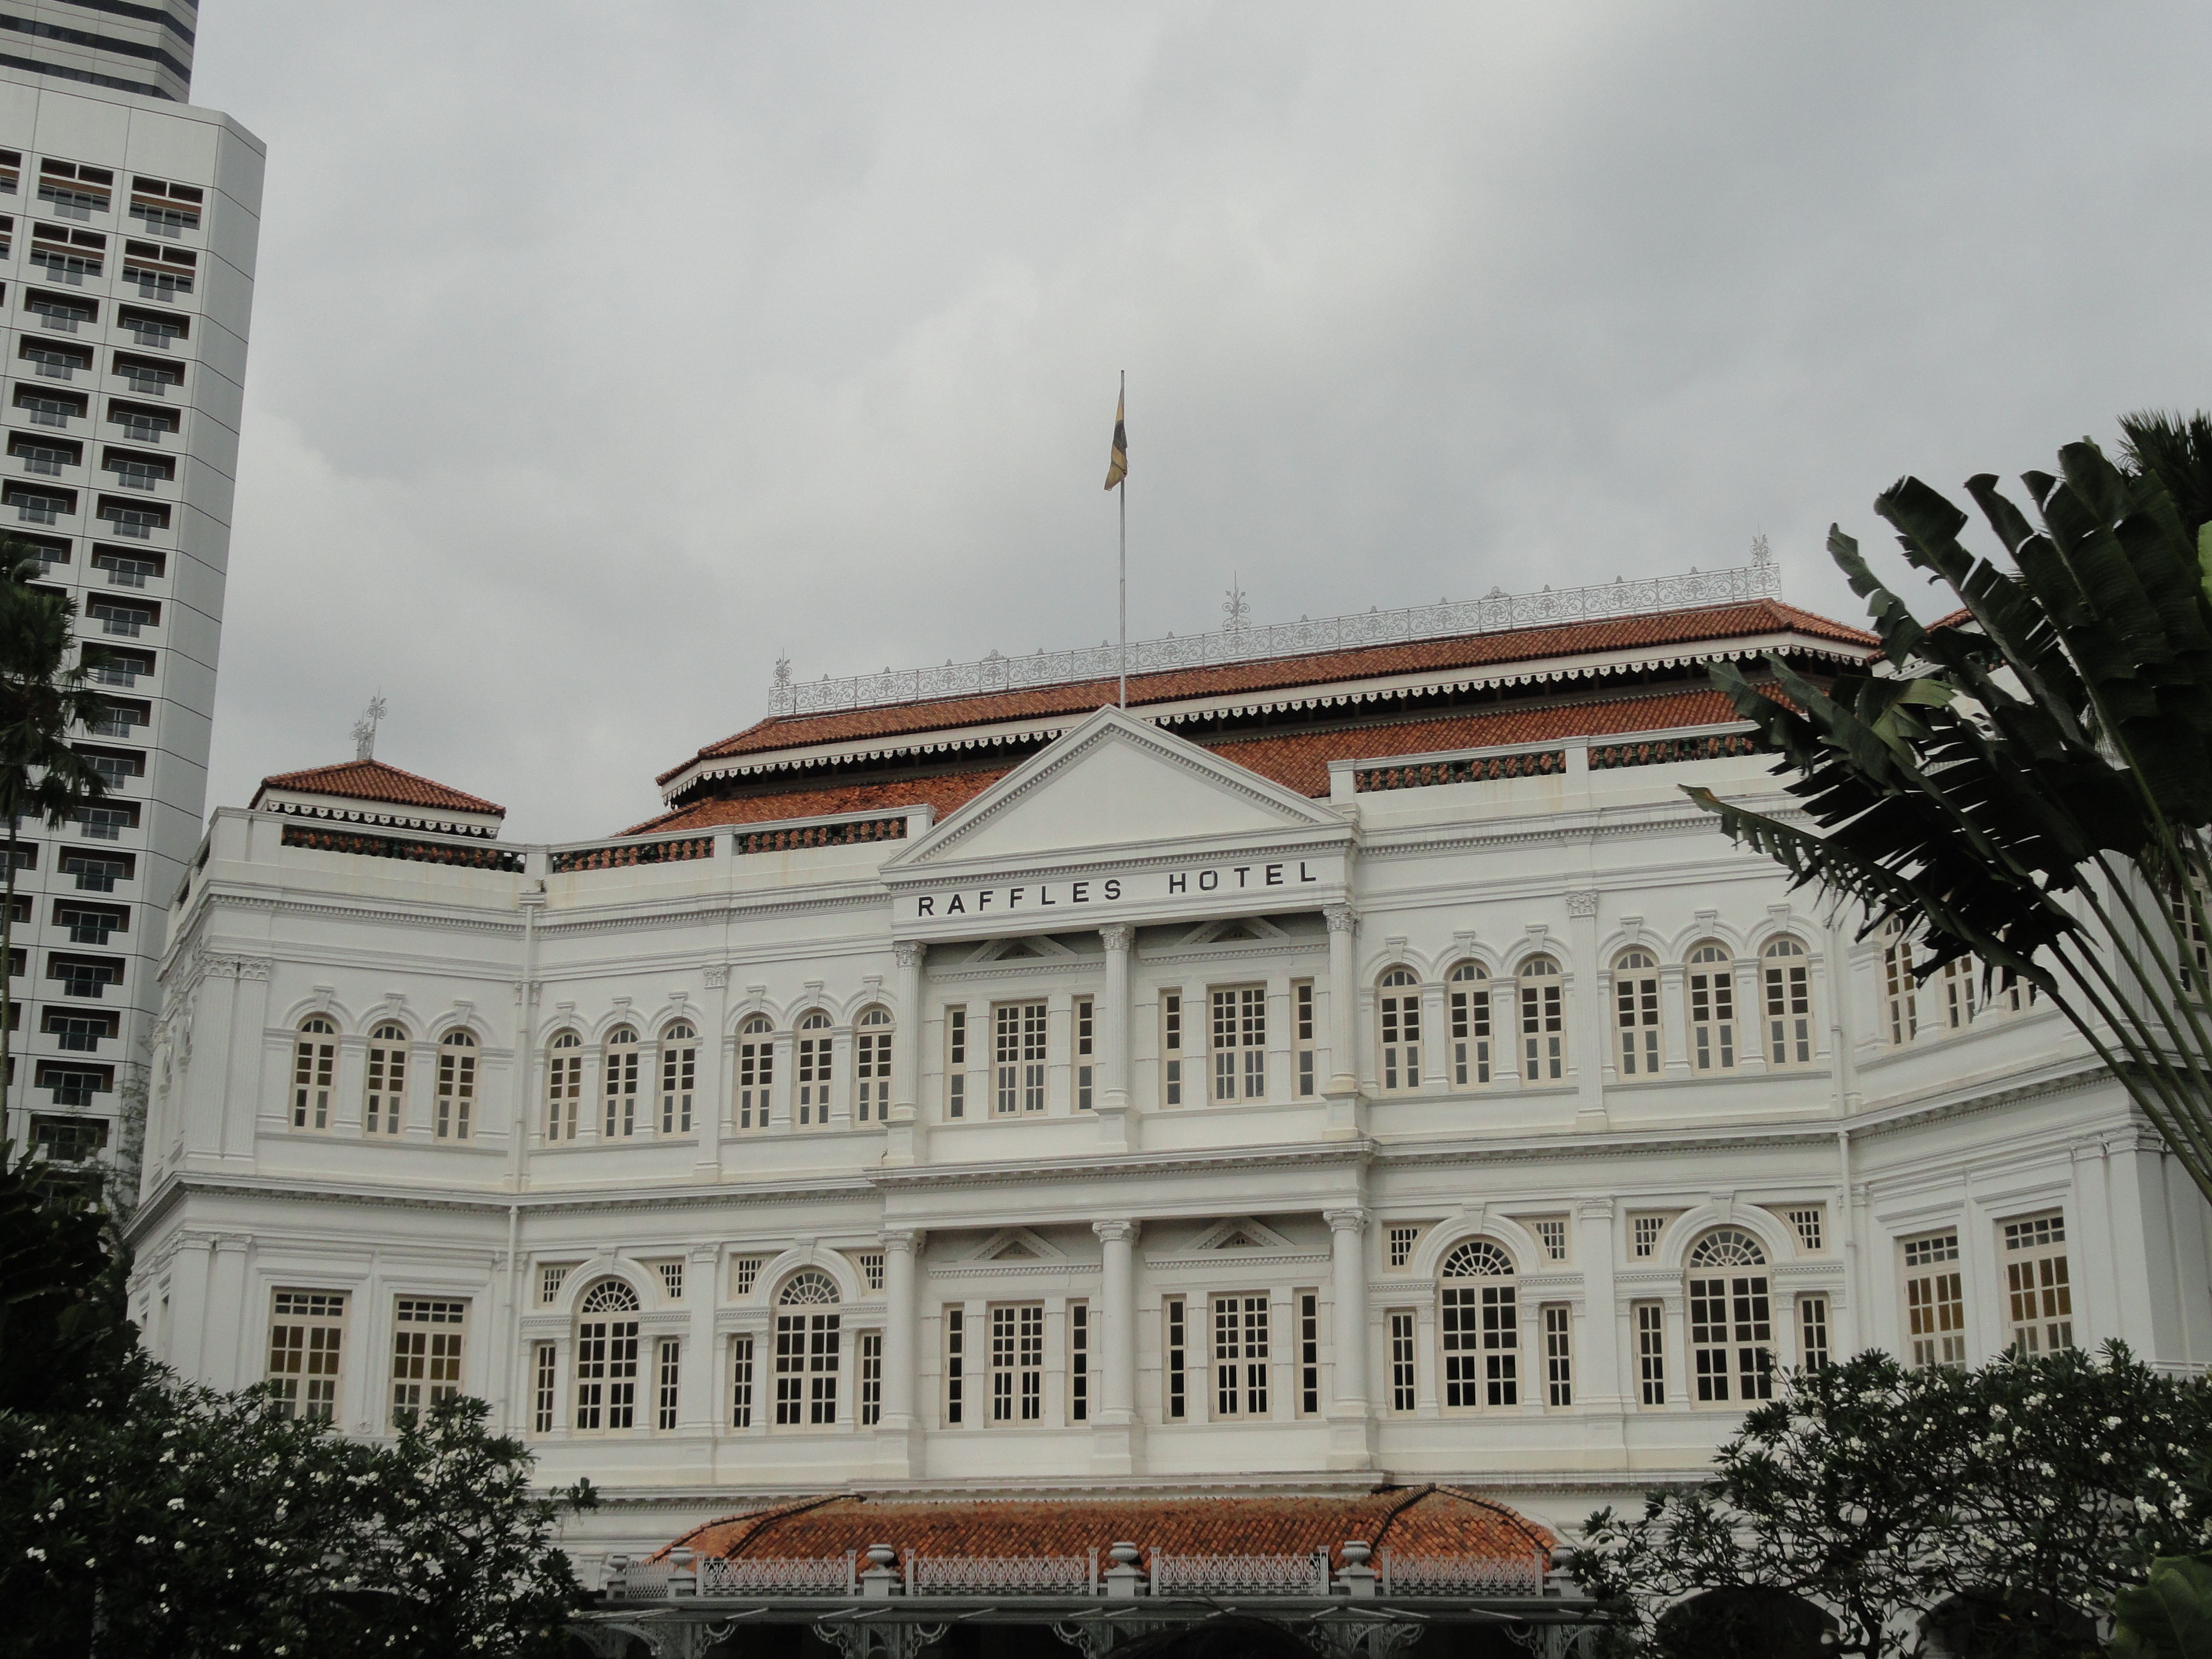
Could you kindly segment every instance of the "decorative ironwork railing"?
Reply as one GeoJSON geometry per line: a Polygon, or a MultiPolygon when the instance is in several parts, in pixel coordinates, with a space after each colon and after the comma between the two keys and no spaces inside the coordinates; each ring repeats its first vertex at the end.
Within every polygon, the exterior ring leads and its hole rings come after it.
{"type": "Polygon", "coordinates": [[[521,853],[497,847],[424,841],[406,837],[322,829],[288,822],[283,828],[282,845],[353,854],[519,873],[525,866],[521,853]]]}
{"type": "Polygon", "coordinates": [[[1090,1595],[1097,1592],[1097,1551],[1086,1557],[932,1557],[911,1554],[907,1561],[908,1593],[918,1595],[1090,1595]]]}
{"type": "Polygon", "coordinates": [[[669,863],[713,858],[714,838],[709,836],[664,841],[634,841],[556,851],[550,854],[550,869],[555,873],[669,863]]]}
{"type": "Polygon", "coordinates": [[[708,1558],[699,1563],[698,1593],[703,1596],[763,1594],[850,1595],[857,1594],[856,1554],[849,1553],[841,1558],[708,1558]]]}
{"type": "Polygon", "coordinates": [[[1747,732],[1668,738],[1643,738],[1626,743],[1601,744],[1593,740],[1589,749],[1588,763],[1591,770],[1602,770],[1759,753],[1756,738],[1747,732]]]}
{"type": "Polygon", "coordinates": [[[1152,1586],[1155,1595],[1199,1593],[1231,1593],[1329,1595],[1330,1592],[1329,1559],[1325,1549],[1304,1555],[1172,1555],[1155,1550],[1152,1561],[1152,1586]]]}
{"type": "MultiPolygon", "coordinates": [[[[1748,566],[1510,595],[1497,589],[1481,599],[1261,627],[1237,627],[1211,633],[1131,642],[1127,648],[1127,670],[1132,674],[1213,666],[1272,658],[1567,623],[1591,621],[1777,597],[1780,592],[1779,565],[1757,550],[1748,566]]],[[[995,653],[973,662],[805,682],[791,678],[787,663],[779,663],[769,700],[771,715],[803,715],[890,703],[1021,690],[1115,677],[1123,668],[1121,647],[1106,645],[1012,658],[995,653]]]]}
{"type": "Polygon", "coordinates": [[[1366,793],[1565,773],[1567,762],[1564,750],[1480,757],[1363,769],[1354,773],[1355,793],[1366,793]]]}
{"type": "Polygon", "coordinates": [[[904,838],[907,833],[907,821],[903,814],[887,817],[739,832],[735,838],[735,854],[739,856],[817,848],[823,848],[904,838]]]}
{"type": "Polygon", "coordinates": [[[1386,1547],[1380,1552],[1381,1587],[1384,1595],[1540,1595],[1544,1590],[1545,1563],[1534,1554],[1522,1558],[1431,1556],[1397,1558],[1386,1547]]]}
{"type": "Polygon", "coordinates": [[[659,1601],[671,1595],[672,1565],[667,1560],[633,1560],[623,1567],[617,1574],[611,1575],[605,1588],[607,1599],[624,1601],[659,1601]]]}

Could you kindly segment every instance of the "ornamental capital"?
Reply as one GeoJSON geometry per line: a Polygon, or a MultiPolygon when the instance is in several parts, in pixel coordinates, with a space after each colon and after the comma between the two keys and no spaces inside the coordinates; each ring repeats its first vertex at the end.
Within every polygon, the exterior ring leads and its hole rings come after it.
{"type": "Polygon", "coordinates": [[[1094,1221],[1092,1224],[1094,1234],[1103,1241],[1109,1243],[1124,1243],[1133,1242],[1139,1232],[1139,1224],[1134,1219],[1118,1219],[1094,1221]]]}
{"type": "Polygon", "coordinates": [[[1100,933],[1104,949],[1109,952],[1127,952],[1133,947],[1135,927],[1124,923],[1101,928],[1100,933]]]}
{"type": "Polygon", "coordinates": [[[1595,917],[1598,912],[1599,895],[1595,890],[1570,890],[1566,895],[1568,912],[1571,917],[1583,918],[1595,917]]]}
{"type": "Polygon", "coordinates": [[[887,1253],[904,1255],[917,1253],[925,1235],[920,1229],[886,1229],[879,1235],[881,1242],[887,1253]]]}
{"type": "Polygon", "coordinates": [[[726,989],[730,983],[731,969],[727,964],[709,967],[704,971],[704,984],[708,989],[726,989]]]}
{"type": "Polygon", "coordinates": [[[1369,1222],[1369,1212],[1363,1208],[1354,1207],[1328,1210],[1323,1212],[1324,1219],[1334,1233],[1349,1233],[1357,1235],[1364,1232],[1369,1222]]]}
{"type": "Polygon", "coordinates": [[[1328,930],[1333,933],[1340,933],[1349,934],[1355,931],[1357,924],[1357,915],[1349,904],[1333,904],[1323,908],[1328,930]]]}
{"type": "Polygon", "coordinates": [[[894,948],[895,963],[902,970],[921,969],[926,957],[927,946],[924,942],[914,940],[902,940],[895,942],[894,948]]]}

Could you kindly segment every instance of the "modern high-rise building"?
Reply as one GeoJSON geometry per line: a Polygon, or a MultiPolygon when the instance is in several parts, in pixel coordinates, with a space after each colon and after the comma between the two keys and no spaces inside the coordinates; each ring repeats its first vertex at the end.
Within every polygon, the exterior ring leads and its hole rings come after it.
{"type": "Polygon", "coordinates": [[[107,648],[94,678],[112,702],[112,718],[77,738],[111,794],[60,828],[27,823],[16,833],[17,892],[7,1011],[15,1028],[6,1133],[64,1159],[114,1156],[143,1077],[167,911],[201,829],[265,156],[261,142],[224,114],[188,105],[197,9],[187,4],[8,0],[0,13],[0,532],[33,549],[52,587],[76,599],[81,637],[107,648]]]}

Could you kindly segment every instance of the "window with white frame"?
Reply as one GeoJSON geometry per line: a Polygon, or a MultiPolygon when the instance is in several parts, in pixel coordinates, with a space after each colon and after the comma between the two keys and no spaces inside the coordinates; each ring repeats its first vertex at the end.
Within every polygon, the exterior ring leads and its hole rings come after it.
{"type": "Polygon", "coordinates": [[[1291,986],[1293,1012],[1293,1043],[1297,1093],[1300,1098],[1311,1097],[1317,1092],[1316,1027],[1314,984],[1311,981],[1297,981],[1291,986]]]}
{"type": "Polygon", "coordinates": [[[963,1423],[966,1401],[966,1340],[965,1310],[953,1304],[944,1310],[945,1359],[944,1373],[945,1399],[944,1420],[948,1426],[959,1426],[963,1423]]]}
{"type": "Polygon", "coordinates": [[[337,1389],[343,1343],[347,1296],[343,1291],[280,1290],[274,1291],[267,1374],[283,1417],[324,1422],[335,1421],[337,1389]]]}
{"type": "Polygon", "coordinates": [[[2166,894],[2170,915],[2182,943],[2181,959],[2182,977],[2186,988],[2200,995],[2212,971],[2212,950],[2209,950],[2203,920],[2209,908],[2206,885],[2192,875],[2185,882],[2169,877],[2166,894]]]}
{"type": "Polygon", "coordinates": [[[1666,1404],[1665,1332],[1663,1304],[1653,1300],[1632,1304],[1637,1345],[1640,1406],[1656,1408],[1666,1404]]]}
{"type": "Polygon", "coordinates": [[[570,1029],[556,1034],[548,1047],[546,1138],[549,1142],[560,1143],[575,1140],[580,1127],[583,1061],[581,1036],[570,1029]]]}
{"type": "Polygon", "coordinates": [[[369,1135],[396,1135],[400,1132],[408,1055],[406,1030],[396,1022],[380,1023],[372,1029],[367,1050],[364,1099],[364,1130],[369,1135]]]}
{"type": "Polygon", "coordinates": [[[1912,1042],[1917,1032],[1917,986],[1912,970],[1911,945],[1901,926],[1893,920],[1881,929],[1881,968],[1887,1037],[1891,1046],[1901,1046],[1912,1042]]]}
{"type": "Polygon", "coordinates": [[[468,1304],[461,1300],[401,1297],[395,1302],[392,1378],[392,1419],[394,1425],[459,1393],[463,1340],[468,1304]]]}
{"type": "Polygon", "coordinates": [[[1216,1419],[1263,1419],[1269,1415],[1268,1392],[1270,1341],[1268,1297],[1263,1293],[1216,1295],[1212,1300],[1216,1419]]]}
{"type": "Polygon", "coordinates": [[[857,1352],[858,1425],[864,1428],[879,1426],[882,1417],[884,1352],[884,1333],[878,1329],[858,1333],[857,1352]]]}
{"type": "Polygon", "coordinates": [[[1800,1336],[1800,1364],[1806,1371],[1818,1369],[1830,1364],[1829,1311],[1827,1297],[1820,1295],[1801,1295],[1797,1304],[1800,1336]]]}
{"type": "Polygon", "coordinates": [[[678,1338],[664,1337],[657,1340],[655,1371],[656,1394],[655,1428],[661,1431],[674,1431],[679,1421],[681,1344],[678,1338]]]}
{"type": "Polygon", "coordinates": [[[1452,1047],[1453,1085],[1468,1089],[1489,1085],[1492,1078],[1491,988],[1486,969],[1479,962],[1463,961],[1452,968],[1448,976],[1448,1014],[1452,1047]]]}
{"type": "Polygon", "coordinates": [[[1188,1337],[1187,1303],[1182,1297],[1170,1297],[1163,1299],[1163,1355],[1164,1413],[1166,1420],[1179,1422],[1188,1419],[1188,1337]]]}
{"type": "Polygon", "coordinates": [[[1321,1409],[1321,1350],[1318,1291],[1311,1290],[1298,1291],[1295,1298],[1298,1327],[1298,1415],[1310,1418],[1319,1415],[1321,1409]]]}
{"type": "Polygon", "coordinates": [[[558,1362],[557,1344],[542,1340],[532,1345],[532,1426],[534,1433],[550,1434],[555,1427],[557,1410],[558,1362]]]}
{"type": "Polygon", "coordinates": [[[684,1262],[680,1259],[662,1261],[655,1265],[661,1283],[664,1295],[670,1301],[682,1301],[684,1292],[684,1262]]]}
{"type": "Polygon", "coordinates": [[[660,1045],[660,1070],[659,1132],[665,1136],[691,1133],[697,1066],[696,1032],[689,1022],[677,1021],[663,1030],[660,1045]]]}
{"type": "Polygon", "coordinates": [[[730,1426],[735,1429],[749,1429],[753,1426],[755,1403],[755,1340],[751,1334],[739,1334],[730,1338],[730,1426]]]}
{"type": "Polygon", "coordinates": [[[585,1292],[579,1307],[575,1347],[574,1428],[582,1433],[629,1430],[635,1426],[640,1355],[639,1298],[635,1290],[623,1279],[609,1279],[595,1283],[585,1292]]]}
{"type": "Polygon", "coordinates": [[[1964,1303],[1958,1237],[1954,1229],[1902,1240],[1904,1310],[1910,1360],[1915,1367],[1962,1366],[1966,1364],[1964,1303]]]}
{"type": "Polygon", "coordinates": [[[539,1264],[538,1299],[540,1306],[550,1306],[556,1304],[568,1276],[578,1264],[574,1262],[548,1262],[539,1264]]]}
{"type": "Polygon", "coordinates": [[[1266,1098],[1267,1025],[1265,987],[1217,988],[1212,991],[1213,1099],[1219,1103],[1266,1098]]]}
{"type": "Polygon", "coordinates": [[[1733,956],[1727,947],[1710,939],[1693,947],[1687,958],[1686,979],[1689,1032],[1689,1057],[1692,1069],[1698,1072],[1733,1070],[1738,1062],[1733,956]]]}
{"type": "Polygon", "coordinates": [[[1087,1302],[1070,1301],[1066,1310],[1068,1350],[1068,1420],[1073,1424],[1090,1420],[1091,1381],[1090,1319],[1087,1302]]]}
{"type": "Polygon", "coordinates": [[[1518,1404],[1518,1306],[1513,1261],[1502,1247],[1489,1239],[1474,1239],[1454,1248],[1441,1269],[1438,1329],[1446,1407],[1455,1411],[1518,1404]]]}
{"type": "Polygon", "coordinates": [[[1081,1111],[1095,1110],[1095,1066],[1096,1030],[1094,999],[1085,996],[1075,998],[1073,1008],[1075,1081],[1075,1109],[1081,1111]]]}
{"type": "Polygon", "coordinates": [[[2069,1268],[2063,1216],[2055,1213],[2002,1223],[2001,1230],[2008,1291],[2007,1316],[2008,1346],[2026,1354],[2049,1353],[2072,1347],[2069,1268]]]}
{"type": "Polygon", "coordinates": [[[945,1011],[945,1115],[949,1120],[964,1118],[968,1088],[968,1012],[964,1007],[948,1006],[945,1011]]]}
{"type": "Polygon", "coordinates": [[[740,1028],[738,1044],[738,1076],[736,1127],[741,1131],[768,1128],[775,1066],[773,1031],[769,1022],[763,1016],[748,1017],[740,1028]]]}
{"type": "Polygon", "coordinates": [[[1531,1226],[1547,1261],[1565,1261],[1568,1255],[1568,1223],[1564,1216],[1534,1218],[1531,1226]]]}
{"type": "Polygon", "coordinates": [[[1956,1031],[1971,1026],[1978,1011],[1979,975],[1972,958],[1960,956],[1946,962],[1936,975],[1936,990],[1945,1030],[1956,1031]]]}
{"type": "Polygon", "coordinates": [[[603,1057],[603,1136],[608,1139],[633,1137],[636,1132],[641,1048],[637,1031],[626,1024],[611,1030],[605,1036],[603,1057]]]}
{"type": "Polygon", "coordinates": [[[999,1115],[1042,1112],[1045,1107],[1048,1006],[1042,1000],[994,1006],[994,1106],[999,1115]]]}
{"type": "Polygon", "coordinates": [[[335,1072],[336,1028],[329,1019],[316,1015],[301,1022],[295,1041],[292,1115],[292,1127],[320,1130],[329,1127],[331,1096],[335,1072]]]}
{"type": "Polygon", "coordinates": [[[1523,1081],[1534,1084],[1561,1080],[1565,1075],[1564,981],[1555,959],[1540,954],[1522,961],[1517,972],[1523,1081]]]}
{"type": "Polygon", "coordinates": [[[1739,1228],[1719,1228],[1700,1237],[1690,1251],[1686,1291],[1695,1399],[1704,1403],[1761,1401],[1771,1398],[1773,1363],[1771,1296],[1765,1251],[1753,1236],[1739,1228]]]}
{"type": "Polygon", "coordinates": [[[836,1420],[841,1340],[841,1315],[835,1310],[841,1299],[835,1283],[824,1273],[810,1268],[793,1276],[780,1291],[775,1322],[775,1424],[780,1426],[831,1426],[836,1420]]]}
{"type": "Polygon", "coordinates": [[[1184,1038],[1182,999],[1179,991],[1164,991],[1161,994],[1163,1091],[1163,1102],[1170,1107],[1183,1104],[1184,1038]]]}
{"type": "Polygon", "coordinates": [[[1622,1077],[1654,1077],[1661,1071],[1660,986],[1656,957],[1649,951],[1639,948],[1623,952],[1614,962],[1613,994],[1618,1046],[1617,1062],[1622,1077]]]}
{"type": "Polygon", "coordinates": [[[1540,1310],[1545,1352],[1547,1406],[1555,1409],[1572,1406],[1571,1322],[1570,1307],[1564,1304],[1544,1304],[1540,1310]]]}
{"type": "Polygon", "coordinates": [[[1385,1235],[1388,1265],[1393,1268],[1403,1268],[1408,1265],[1421,1230],[1416,1225],[1394,1225],[1388,1228],[1385,1235]]]}
{"type": "Polygon", "coordinates": [[[1412,1310],[1391,1310],[1387,1314],[1392,1411],[1403,1413],[1417,1410],[1417,1380],[1416,1315],[1412,1310]]]}
{"type": "Polygon", "coordinates": [[[990,1413],[993,1423],[1042,1421],[1044,1352],[1044,1316],[1042,1304],[1000,1304],[989,1308],[990,1413]]]}
{"type": "Polygon", "coordinates": [[[878,1005],[864,1008],[855,1020],[854,1064],[854,1118],[858,1125],[881,1125],[887,1122],[891,1081],[892,1043],[892,1018],[888,1010],[878,1005]]]}
{"type": "Polygon", "coordinates": [[[813,1009],[798,1019],[794,1074],[793,1116],[797,1127],[823,1127],[829,1122],[830,1109],[830,1091],[833,1065],[833,1040],[830,1017],[823,1011],[813,1009]]]}
{"type": "Polygon", "coordinates": [[[1382,973],[1378,982],[1377,1008],[1382,1087],[1384,1093],[1418,1091],[1421,1082],[1421,1001],[1419,978],[1410,969],[1397,966],[1382,973]]]}
{"type": "Polygon", "coordinates": [[[882,1291],[885,1285],[884,1254],[881,1251],[860,1251],[854,1254],[854,1260],[861,1275],[864,1286],[871,1291],[882,1291]]]}
{"type": "Polygon", "coordinates": [[[1783,1213],[1796,1235],[1800,1249],[1809,1254],[1819,1254],[1824,1250],[1824,1210],[1820,1205],[1789,1208],[1783,1213]]]}
{"type": "Polygon", "coordinates": [[[473,1035],[465,1029],[449,1031],[439,1042],[434,1124],[435,1139],[464,1141],[471,1138],[477,1075],[477,1042],[473,1035]]]}
{"type": "Polygon", "coordinates": [[[754,1293],[764,1258],[757,1256],[744,1255],[734,1257],[732,1262],[732,1296],[737,1298],[749,1297],[754,1293]]]}
{"type": "Polygon", "coordinates": [[[1638,1215],[1631,1218],[1632,1240],[1632,1254],[1637,1259],[1650,1259],[1656,1254],[1656,1247],[1665,1224],[1665,1218],[1655,1215],[1638,1215]]]}
{"type": "Polygon", "coordinates": [[[1771,1068],[1796,1067],[1811,1064],[1814,1054],[1809,960],[1803,944],[1793,936],[1784,935],[1769,941],[1761,952],[1762,978],[1767,1039],[1766,1059],[1771,1068]]]}

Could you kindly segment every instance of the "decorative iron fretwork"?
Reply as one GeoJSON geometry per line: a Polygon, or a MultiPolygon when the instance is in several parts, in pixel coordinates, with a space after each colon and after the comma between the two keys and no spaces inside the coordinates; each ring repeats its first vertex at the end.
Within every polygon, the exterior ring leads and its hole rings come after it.
{"type": "Polygon", "coordinates": [[[1750,755],[1759,752],[1756,739],[1747,732],[1676,738],[1645,738],[1629,742],[1604,744],[1594,740],[1589,746],[1588,763],[1592,771],[1750,755]]]}
{"type": "Polygon", "coordinates": [[[710,836],[659,841],[624,841],[594,847],[563,849],[550,854],[550,871],[558,873],[711,859],[714,839],[710,836]]]}
{"type": "Polygon", "coordinates": [[[905,838],[908,821],[902,816],[742,832],[736,836],[736,854],[743,855],[839,846],[905,838]]]}
{"type": "Polygon", "coordinates": [[[1355,792],[1364,793],[1563,774],[1567,763],[1564,749],[1382,766],[1359,769],[1354,773],[1355,792]]]}
{"type": "Polygon", "coordinates": [[[524,869],[523,854],[507,848],[319,829],[288,823],[283,829],[282,845],[324,851],[518,873],[524,869]]]}

